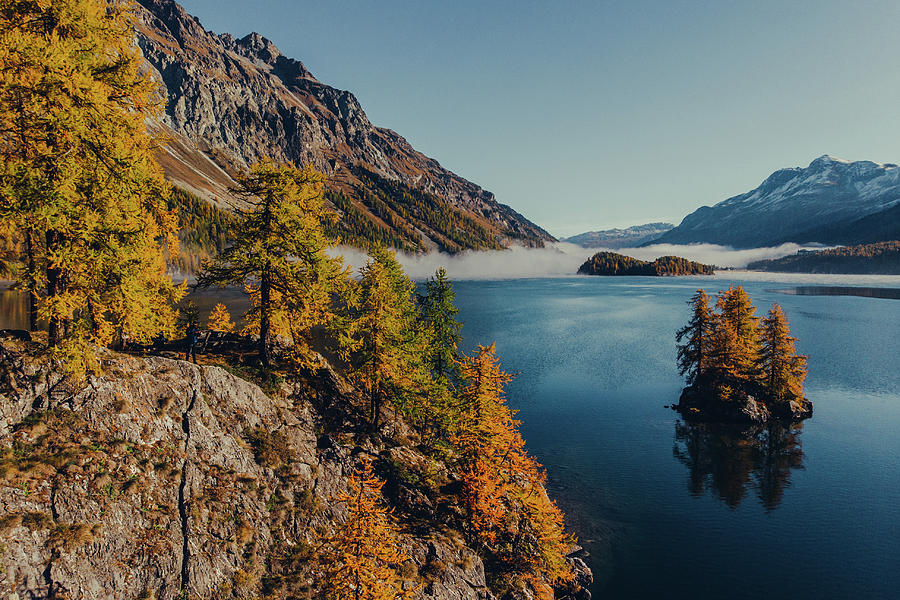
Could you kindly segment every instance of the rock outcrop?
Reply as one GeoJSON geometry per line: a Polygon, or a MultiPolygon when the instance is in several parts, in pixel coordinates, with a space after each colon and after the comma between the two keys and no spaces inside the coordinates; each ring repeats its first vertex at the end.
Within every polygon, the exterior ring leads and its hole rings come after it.
{"type": "MultiPolygon", "coordinates": [[[[391,474],[427,459],[415,446],[400,443],[405,434],[402,422],[385,431],[377,447],[368,436],[354,435],[353,389],[327,367],[313,381],[274,385],[267,391],[217,366],[201,366],[165,358],[103,354],[104,374],[74,386],[28,352],[29,343],[8,338],[0,343],[0,534],[0,595],[4,598],[153,598],[164,600],[187,598],[299,597],[315,593],[316,571],[311,558],[320,537],[344,517],[341,506],[332,503],[363,453],[374,457],[388,483],[385,492],[402,522],[419,524],[405,527],[402,542],[410,558],[401,571],[413,582],[424,583],[417,597],[462,600],[492,598],[481,558],[453,527],[453,513],[429,490],[391,474]]],[[[589,583],[591,574],[581,559],[573,558],[581,585],[589,583]]]]}
{"type": "MultiPolygon", "coordinates": [[[[210,200],[227,198],[234,174],[262,157],[313,165],[328,175],[331,185],[350,190],[360,182],[353,170],[361,167],[385,178],[432,195],[489,227],[498,236],[537,246],[554,238],[507,206],[496,202],[493,194],[442,167],[437,161],[415,150],[403,137],[391,130],[373,126],[353,94],[319,82],[301,62],[284,56],[272,42],[255,32],[237,40],[229,34],[217,35],[207,31],[174,0],[139,0],[138,44],[167,97],[164,122],[156,124],[169,140],[159,158],[167,175],[175,184],[210,200]]],[[[373,207],[359,203],[357,208],[368,214],[374,224],[385,227],[393,226],[372,213],[373,207]]]]}
{"type": "Polygon", "coordinates": [[[764,391],[759,387],[751,383],[734,380],[729,387],[730,395],[727,399],[721,397],[720,393],[707,386],[701,385],[688,386],[683,390],[678,403],[674,408],[688,421],[752,425],[779,421],[788,423],[801,421],[811,417],[813,412],[813,403],[807,399],[802,397],[776,402],[766,398],[764,391]]]}

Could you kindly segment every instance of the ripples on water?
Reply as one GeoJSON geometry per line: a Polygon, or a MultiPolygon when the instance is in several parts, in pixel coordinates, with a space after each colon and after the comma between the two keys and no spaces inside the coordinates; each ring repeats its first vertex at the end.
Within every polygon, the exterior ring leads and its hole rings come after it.
{"type": "MultiPolygon", "coordinates": [[[[900,322],[897,302],[872,296],[790,294],[771,289],[785,279],[740,279],[762,313],[775,301],[783,305],[810,366],[806,393],[816,404],[813,418],[795,427],[738,429],[686,424],[667,405],[676,402],[682,385],[675,368],[674,332],[689,318],[686,301],[698,286],[712,293],[729,285],[738,274],[719,274],[714,278],[592,278],[456,282],[460,318],[465,321],[463,350],[496,340],[505,370],[520,374],[509,387],[509,402],[518,412],[529,447],[548,468],[550,486],[591,555],[597,598],[636,598],[827,599],[900,597],[900,435],[900,322]]],[[[26,308],[21,296],[0,291],[1,327],[21,327],[26,321],[26,308]]],[[[223,296],[234,316],[247,305],[238,290],[223,296]]],[[[217,289],[194,298],[206,310],[223,297],[217,289]]],[[[791,285],[806,283],[794,276],[791,285]]]]}
{"type": "Polygon", "coordinates": [[[529,447],[548,468],[551,487],[589,551],[598,580],[594,590],[599,598],[894,598],[900,587],[896,558],[900,553],[900,393],[900,323],[895,302],[871,297],[797,295],[773,291],[773,280],[742,281],[761,313],[776,301],[785,307],[801,352],[811,357],[807,394],[815,403],[815,415],[800,427],[743,429],[687,424],[665,405],[676,403],[682,384],[675,368],[674,333],[690,316],[686,301],[698,286],[713,294],[733,282],[721,274],[715,278],[593,278],[496,282],[459,282],[456,286],[467,348],[496,339],[505,369],[521,374],[509,387],[510,404],[518,410],[529,447]]]}

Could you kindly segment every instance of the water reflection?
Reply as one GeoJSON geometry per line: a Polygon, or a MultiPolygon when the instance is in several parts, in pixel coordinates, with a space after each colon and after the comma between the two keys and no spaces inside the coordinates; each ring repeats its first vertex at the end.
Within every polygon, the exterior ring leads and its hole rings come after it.
{"type": "Polygon", "coordinates": [[[894,288],[870,287],[846,286],[800,286],[786,289],[778,289],[766,290],[773,292],[793,295],[810,296],[851,296],[886,299],[900,299],[900,289],[894,288]]]}
{"type": "Polygon", "coordinates": [[[791,470],[803,468],[804,457],[800,438],[802,424],[783,425],[778,423],[764,426],[745,427],[721,424],[697,424],[678,421],[675,426],[673,456],[689,468],[689,491],[694,496],[701,496],[708,492],[722,501],[731,508],[737,508],[749,492],[755,492],[767,512],[778,507],[790,482],[791,470]]]}
{"type": "Polygon", "coordinates": [[[28,329],[28,315],[27,296],[20,292],[8,289],[0,289],[0,329],[28,329]]]}
{"type": "MultiPolygon", "coordinates": [[[[249,306],[248,298],[241,288],[212,288],[193,291],[186,298],[195,303],[200,312],[201,321],[204,325],[215,303],[224,302],[235,320],[239,321],[241,315],[245,313],[249,306]]],[[[0,289],[0,329],[28,329],[28,314],[27,295],[19,291],[8,289],[0,289]]]]}

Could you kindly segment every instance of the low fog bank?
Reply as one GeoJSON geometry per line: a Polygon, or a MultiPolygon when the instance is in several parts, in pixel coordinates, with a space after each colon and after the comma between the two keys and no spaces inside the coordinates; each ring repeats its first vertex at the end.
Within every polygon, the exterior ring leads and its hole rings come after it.
{"type": "MultiPolygon", "coordinates": [[[[537,278],[574,276],[582,263],[595,253],[606,250],[602,248],[584,248],[577,245],[561,242],[542,248],[529,248],[517,246],[501,251],[469,251],[454,255],[435,253],[420,255],[397,253],[397,258],[412,279],[421,280],[428,278],[440,267],[445,268],[451,279],[461,280],[537,278]]],[[[801,246],[794,244],[784,244],[778,247],[743,250],[735,250],[729,247],[709,244],[677,245],[661,244],[642,248],[624,248],[610,251],[649,261],[665,255],[676,255],[695,261],[725,267],[740,268],[755,260],[777,258],[796,253],[801,246]]],[[[358,249],[342,246],[332,250],[332,254],[343,254],[346,263],[356,271],[366,263],[367,255],[358,249]]]]}
{"type": "Polygon", "coordinates": [[[885,287],[900,288],[900,275],[829,274],[797,273],[786,273],[738,270],[718,271],[713,277],[717,281],[739,283],[743,281],[753,281],[804,285],[885,287]]]}
{"type": "MultiPolygon", "coordinates": [[[[597,250],[587,249],[573,244],[559,243],[543,248],[530,248],[515,246],[507,250],[493,251],[468,251],[453,255],[442,253],[432,253],[421,255],[413,255],[397,252],[397,258],[407,273],[413,280],[423,280],[433,275],[439,267],[445,268],[450,278],[458,280],[495,279],[512,279],[573,276],[581,264],[597,250]]],[[[343,255],[346,263],[356,270],[365,264],[367,256],[358,249],[339,247],[334,250],[343,255]]]]}

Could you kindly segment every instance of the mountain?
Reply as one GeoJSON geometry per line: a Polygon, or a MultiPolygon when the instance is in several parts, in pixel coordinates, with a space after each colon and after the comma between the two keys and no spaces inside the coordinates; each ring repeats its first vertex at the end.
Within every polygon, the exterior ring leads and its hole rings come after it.
{"type": "Polygon", "coordinates": [[[254,32],[238,40],[228,34],[217,35],[205,30],[199,21],[172,0],[139,0],[137,29],[138,44],[167,97],[164,118],[153,125],[167,140],[159,158],[168,178],[179,187],[218,204],[229,198],[234,175],[262,157],[312,164],[328,176],[333,202],[343,204],[344,230],[352,237],[388,239],[395,247],[418,252],[438,248],[452,252],[468,248],[494,247],[514,241],[539,246],[553,237],[509,207],[496,201],[492,193],[442,167],[437,161],[418,152],[399,133],[372,125],[353,94],[319,82],[300,61],[285,57],[271,41],[254,32]]]}
{"type": "Polygon", "coordinates": [[[658,222],[634,226],[623,229],[616,228],[606,230],[586,232],[561,240],[587,248],[609,248],[616,249],[626,247],[635,247],[654,240],[664,233],[674,228],[674,224],[658,222]]]}
{"type": "Polygon", "coordinates": [[[712,207],[704,206],[685,217],[679,226],[660,236],[654,243],[713,243],[742,248],[769,246],[787,242],[858,243],[896,239],[898,208],[900,204],[900,168],[895,164],[881,164],[869,161],[851,162],[825,155],[811,162],[808,167],[784,169],[775,172],[754,190],[728,199],[712,207]]]}

